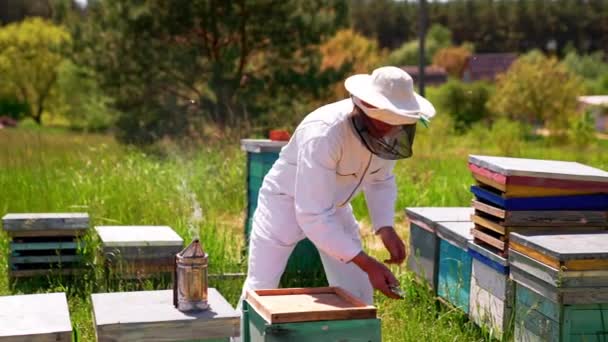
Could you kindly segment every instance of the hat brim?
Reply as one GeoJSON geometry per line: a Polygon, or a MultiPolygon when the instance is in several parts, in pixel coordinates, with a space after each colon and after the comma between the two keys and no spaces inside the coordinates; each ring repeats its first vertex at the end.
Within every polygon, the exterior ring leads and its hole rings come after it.
{"type": "Polygon", "coordinates": [[[359,74],[348,77],[343,84],[349,93],[370,104],[382,110],[391,113],[394,117],[388,119],[393,122],[402,121],[404,124],[409,123],[413,123],[422,118],[428,121],[434,116],[436,112],[434,106],[426,99],[413,91],[413,96],[398,100],[390,100],[373,87],[371,75],[363,74],[359,74]]]}

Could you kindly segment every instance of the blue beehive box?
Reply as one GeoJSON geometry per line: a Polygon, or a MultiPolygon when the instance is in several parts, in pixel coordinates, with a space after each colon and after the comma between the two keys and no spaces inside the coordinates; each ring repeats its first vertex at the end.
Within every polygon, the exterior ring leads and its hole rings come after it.
{"type": "Polygon", "coordinates": [[[409,269],[417,275],[418,279],[426,281],[435,292],[437,289],[437,264],[439,249],[439,245],[436,233],[436,229],[439,222],[468,222],[474,211],[469,207],[411,207],[406,209],[406,214],[408,218],[410,227],[409,250],[407,264],[409,269]]]}
{"type": "Polygon", "coordinates": [[[467,253],[468,243],[472,238],[470,231],[473,226],[473,222],[442,222],[437,224],[437,235],[439,239],[439,258],[438,275],[437,292],[439,296],[451,304],[467,313],[469,312],[470,291],[472,256],[467,253]]]}
{"type": "MultiPolygon", "coordinates": [[[[262,185],[265,176],[278,158],[280,150],[288,142],[284,141],[274,141],[262,139],[241,139],[241,149],[247,152],[247,214],[245,224],[245,235],[248,242],[252,226],[253,215],[257,207],[259,191],[262,185]]],[[[288,262],[283,279],[283,285],[294,286],[308,286],[326,282],[322,264],[316,247],[307,239],[306,239],[297,244],[288,262]]]]}

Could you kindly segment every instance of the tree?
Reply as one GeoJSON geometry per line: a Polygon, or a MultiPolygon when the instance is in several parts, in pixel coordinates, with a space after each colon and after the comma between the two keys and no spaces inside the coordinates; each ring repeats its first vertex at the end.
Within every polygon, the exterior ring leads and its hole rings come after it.
{"type": "MultiPolygon", "coordinates": [[[[350,29],[345,29],[337,32],[335,36],[331,38],[321,45],[320,50],[322,55],[321,70],[334,69],[342,75],[350,73],[371,73],[372,70],[380,65],[384,55],[384,51],[380,50],[376,42],[356,33],[350,29]]],[[[334,90],[332,95],[333,99],[344,98],[347,94],[343,84],[342,76],[337,83],[333,85],[334,90]]]]}
{"type": "Polygon", "coordinates": [[[318,44],[346,23],[346,0],[234,1],[200,0],[189,1],[147,0],[135,2],[111,1],[89,1],[90,28],[79,28],[86,33],[89,53],[79,60],[89,64],[101,77],[100,85],[115,101],[116,108],[121,114],[118,121],[121,140],[136,143],[150,143],[164,136],[185,136],[205,122],[213,122],[223,127],[234,126],[241,122],[268,112],[269,104],[276,105],[278,96],[283,103],[301,100],[323,93],[322,78],[319,74],[318,44]]]}
{"type": "MultiPolygon", "coordinates": [[[[440,25],[436,24],[431,26],[425,40],[426,58],[426,63],[430,64],[432,56],[440,49],[445,48],[451,45],[451,32],[446,28],[440,25]]],[[[399,48],[391,53],[388,57],[388,63],[394,65],[418,65],[419,54],[418,41],[416,40],[412,40],[407,42],[406,42],[399,48]]]]}
{"type": "Polygon", "coordinates": [[[43,112],[56,89],[59,66],[65,59],[62,53],[71,43],[70,34],[64,29],[40,18],[31,18],[19,23],[10,24],[0,29],[0,76],[9,86],[22,102],[29,103],[27,115],[40,125],[43,112]]]}
{"type": "Polygon", "coordinates": [[[463,73],[466,62],[472,53],[470,47],[464,46],[459,46],[455,47],[451,47],[443,48],[437,51],[433,57],[433,61],[432,64],[444,68],[449,75],[456,78],[461,78],[463,73]]]}
{"type": "Polygon", "coordinates": [[[575,113],[577,102],[577,97],[582,94],[582,83],[579,77],[574,74],[563,64],[553,57],[549,58],[537,53],[523,56],[516,60],[506,73],[498,76],[496,90],[489,103],[491,109],[509,118],[532,124],[543,123],[555,134],[563,134],[569,125],[569,117],[575,113]]]}
{"type": "Polygon", "coordinates": [[[458,132],[462,132],[471,127],[471,125],[482,120],[490,117],[490,112],[487,106],[487,102],[492,93],[492,88],[488,84],[484,82],[464,83],[453,79],[442,85],[438,88],[437,103],[442,112],[448,113],[454,120],[454,127],[458,132]]]}

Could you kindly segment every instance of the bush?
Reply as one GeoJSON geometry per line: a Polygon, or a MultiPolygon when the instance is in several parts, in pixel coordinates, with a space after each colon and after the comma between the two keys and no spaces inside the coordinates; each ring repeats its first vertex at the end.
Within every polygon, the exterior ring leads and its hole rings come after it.
{"type": "Polygon", "coordinates": [[[456,80],[451,80],[440,87],[437,97],[437,104],[440,110],[449,114],[453,119],[455,128],[458,132],[462,132],[470,128],[471,125],[484,119],[488,119],[491,114],[486,104],[493,91],[492,86],[485,82],[464,83],[456,80]]]}
{"type": "Polygon", "coordinates": [[[576,146],[579,150],[585,148],[594,143],[597,139],[595,133],[594,119],[592,113],[587,111],[581,115],[573,117],[570,122],[570,126],[568,130],[568,140],[576,146]]]}

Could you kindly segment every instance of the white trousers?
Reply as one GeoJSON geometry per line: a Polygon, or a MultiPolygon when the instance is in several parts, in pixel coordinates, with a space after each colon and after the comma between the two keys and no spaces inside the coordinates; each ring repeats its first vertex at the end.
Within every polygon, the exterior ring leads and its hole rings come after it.
{"type": "MultiPolygon", "coordinates": [[[[247,278],[244,284],[242,294],[237,309],[240,313],[241,303],[247,290],[266,289],[273,289],[279,286],[280,279],[286,267],[289,257],[297,244],[286,245],[270,236],[258,227],[254,219],[249,245],[249,254],[247,278]]],[[[373,302],[373,288],[366,273],[353,263],[344,263],[319,250],[321,259],[329,285],[341,287],[370,306],[373,302]]],[[[353,231],[353,236],[361,245],[358,230],[353,231]]]]}

